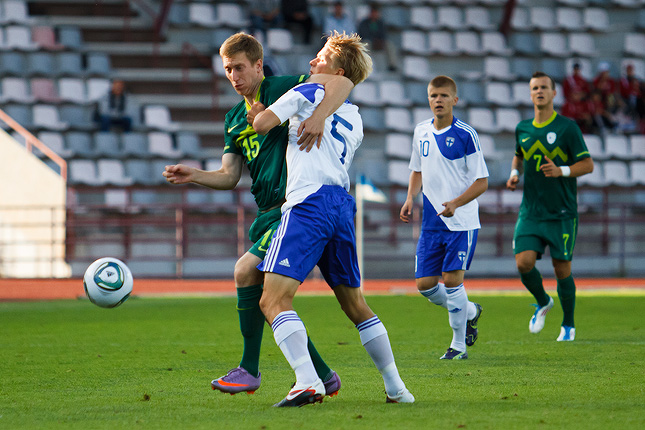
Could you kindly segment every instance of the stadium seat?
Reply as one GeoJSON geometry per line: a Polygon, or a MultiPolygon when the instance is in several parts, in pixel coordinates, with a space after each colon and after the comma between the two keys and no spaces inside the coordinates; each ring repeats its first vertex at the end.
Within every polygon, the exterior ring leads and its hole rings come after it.
{"type": "Polygon", "coordinates": [[[427,78],[432,75],[430,68],[429,62],[427,58],[416,56],[405,56],[403,59],[403,63],[402,72],[405,77],[422,81],[427,83],[427,78]]]}
{"type": "Polygon", "coordinates": [[[609,18],[607,10],[600,8],[585,8],[583,11],[583,26],[592,31],[605,32],[609,30],[609,18]]]}
{"type": "Polygon", "coordinates": [[[409,161],[390,160],[387,165],[388,167],[388,179],[391,183],[399,185],[406,186],[409,184],[410,172],[409,165],[409,161]]]}
{"type": "Polygon", "coordinates": [[[536,68],[535,61],[529,58],[521,58],[513,57],[511,61],[511,73],[517,76],[518,79],[522,79],[526,81],[528,85],[530,79],[536,68]]]}
{"type": "Polygon", "coordinates": [[[583,28],[583,23],[582,12],[578,9],[562,7],[556,9],[556,24],[559,29],[567,31],[581,31],[583,28]]]}
{"type": "Polygon", "coordinates": [[[586,58],[577,58],[573,57],[565,60],[565,70],[569,71],[573,69],[573,64],[579,64],[581,73],[584,78],[588,80],[593,80],[593,70],[592,65],[590,60],[586,58]]]}
{"type": "MultiPolygon", "coordinates": [[[[31,108],[29,106],[21,104],[9,104],[11,105],[6,105],[2,108],[5,112],[9,116],[16,121],[25,128],[29,128],[33,126],[33,117],[31,108]]],[[[4,123],[0,121],[0,125],[1,123],[4,127],[4,123]]]]}
{"type": "Polygon", "coordinates": [[[382,106],[383,104],[379,96],[378,86],[375,82],[366,81],[368,82],[363,82],[355,87],[352,91],[350,98],[352,102],[359,105],[376,106],[382,106]]]}
{"type": "Polygon", "coordinates": [[[477,56],[484,55],[485,53],[481,46],[480,39],[478,34],[474,32],[457,32],[455,36],[455,48],[458,53],[462,53],[471,56],[477,56]]]}
{"type": "Polygon", "coordinates": [[[582,186],[582,185],[586,185],[590,186],[599,187],[606,185],[603,170],[603,162],[594,160],[594,169],[592,173],[581,176],[577,178],[578,184],[582,186]]]}
{"type": "Polygon", "coordinates": [[[171,26],[182,27],[186,27],[190,25],[188,5],[189,4],[173,2],[169,10],[168,15],[168,21],[171,26]]]}
{"type": "Polygon", "coordinates": [[[176,133],[175,138],[177,149],[181,152],[187,156],[198,158],[203,158],[203,150],[202,150],[199,136],[195,133],[186,131],[176,133]]]}
{"type": "Polygon", "coordinates": [[[377,132],[385,130],[384,116],[383,109],[379,108],[368,108],[361,108],[360,111],[362,117],[364,128],[368,130],[377,132]]]}
{"type": "Polygon", "coordinates": [[[94,155],[98,157],[117,158],[125,155],[121,149],[118,135],[114,133],[105,131],[95,132],[93,137],[94,141],[94,155]]]}
{"type": "Polygon", "coordinates": [[[2,19],[3,23],[7,24],[12,23],[25,24],[29,24],[33,21],[28,12],[26,1],[22,0],[3,0],[3,15],[2,19]]]}
{"type": "Polygon", "coordinates": [[[503,82],[488,82],[485,87],[486,95],[486,99],[490,104],[498,106],[515,106],[515,102],[512,96],[510,84],[503,82]]]}
{"type": "Polygon", "coordinates": [[[482,107],[472,108],[468,109],[468,122],[473,128],[479,132],[486,133],[495,133],[499,130],[495,123],[494,114],[491,109],[482,107]]]}
{"type": "Polygon", "coordinates": [[[630,152],[631,156],[640,160],[645,160],[645,135],[632,135],[630,138],[630,152]]]}
{"type": "Polygon", "coordinates": [[[524,81],[520,81],[512,83],[512,91],[513,99],[514,103],[518,106],[530,107],[534,105],[533,104],[530,95],[530,90],[529,83],[524,81]]]}
{"type": "Polygon", "coordinates": [[[515,6],[511,19],[511,28],[517,31],[529,31],[533,29],[533,26],[530,21],[529,10],[523,7],[519,7],[515,6]]]}
{"type": "MultiPolygon", "coordinates": [[[[493,136],[488,134],[479,134],[479,139],[480,147],[484,155],[486,160],[500,160],[505,158],[506,154],[502,151],[498,151],[496,147],[495,140],[493,136]]],[[[511,154],[511,152],[508,153],[511,154]]]]}
{"type": "MultiPolygon", "coordinates": [[[[484,86],[480,81],[470,82],[466,81],[461,83],[458,88],[459,95],[460,99],[459,101],[460,105],[462,102],[468,106],[481,106],[486,103],[484,86]]],[[[426,98],[426,104],[427,102],[427,96],[426,98]]]]}
{"type": "Polygon", "coordinates": [[[434,11],[431,7],[421,6],[415,6],[410,9],[410,27],[428,31],[434,29],[435,18],[434,11]]]}
{"type": "Polygon", "coordinates": [[[409,132],[413,128],[412,120],[410,112],[407,108],[389,107],[384,110],[385,120],[385,126],[388,130],[405,132],[409,132]]]}
{"type": "Polygon", "coordinates": [[[56,41],[55,33],[53,28],[49,26],[44,25],[40,25],[32,28],[32,39],[41,49],[52,50],[60,50],[65,47],[56,41]]]}
{"type": "Polygon", "coordinates": [[[630,162],[630,173],[631,171],[630,182],[632,184],[645,185],[645,161],[638,160],[630,162]]]}
{"type": "Polygon", "coordinates": [[[5,27],[5,34],[6,46],[9,48],[24,51],[32,51],[36,50],[40,47],[31,40],[31,31],[29,27],[18,25],[13,25],[5,27]]]}
{"type": "Polygon", "coordinates": [[[26,70],[28,75],[34,75],[43,76],[54,77],[55,73],[54,58],[52,54],[44,52],[37,52],[28,54],[27,59],[27,65],[26,70]]]}
{"type": "Polygon", "coordinates": [[[574,54],[575,54],[587,57],[592,57],[596,55],[596,49],[594,39],[592,35],[587,33],[573,33],[569,35],[568,43],[569,41],[569,50],[574,54]]]}
{"type": "Polygon", "coordinates": [[[148,144],[149,152],[153,155],[157,155],[166,158],[172,158],[170,159],[178,158],[184,155],[181,151],[174,148],[173,140],[171,134],[157,131],[148,133],[148,144]]]}
{"type": "Polygon", "coordinates": [[[595,160],[604,160],[608,159],[608,155],[604,151],[602,139],[598,135],[590,134],[584,134],[583,138],[591,156],[595,160]]]}
{"type": "Polygon", "coordinates": [[[4,103],[13,101],[23,103],[28,103],[33,102],[34,98],[30,95],[26,79],[15,77],[7,77],[2,79],[1,85],[0,101],[4,103]]]}
{"type": "Polygon", "coordinates": [[[66,147],[70,151],[72,156],[81,157],[89,157],[93,156],[94,152],[91,138],[89,134],[85,132],[72,131],[65,134],[66,147]]]}
{"type": "Polygon", "coordinates": [[[61,121],[58,110],[56,106],[43,104],[35,104],[32,108],[33,120],[33,124],[35,127],[58,131],[65,130],[70,126],[65,121],[61,121]]]}
{"type": "Polygon", "coordinates": [[[461,8],[449,6],[441,6],[436,9],[436,25],[441,28],[451,30],[462,30],[464,26],[464,17],[461,8]]]}
{"type": "Polygon", "coordinates": [[[511,67],[510,63],[508,59],[503,57],[486,57],[484,60],[484,77],[491,79],[503,80],[507,81],[509,80],[513,80],[517,77],[510,71],[511,67]]]}
{"type": "Polygon", "coordinates": [[[31,81],[31,94],[35,101],[39,101],[49,103],[58,103],[60,99],[57,92],[55,84],[53,79],[49,78],[32,78],[31,81]]]}
{"type": "Polygon", "coordinates": [[[71,105],[64,105],[60,107],[60,118],[72,128],[79,131],[95,130],[95,124],[92,118],[92,110],[79,105],[71,105]]]}
{"type": "Polygon", "coordinates": [[[495,28],[491,21],[489,11],[487,8],[481,7],[469,7],[465,9],[465,23],[466,27],[479,31],[491,30],[495,28]]]}
{"type": "Polygon", "coordinates": [[[133,179],[128,176],[127,175],[124,164],[121,160],[111,159],[99,159],[97,162],[97,179],[100,184],[106,184],[120,186],[127,186],[132,185],[133,179]]]}
{"type": "Polygon", "coordinates": [[[144,122],[146,126],[165,131],[177,131],[179,128],[179,124],[172,121],[168,107],[163,105],[148,105],[144,107],[144,122]]]}
{"type": "Polygon", "coordinates": [[[83,45],[83,41],[80,29],[74,26],[64,26],[58,28],[59,43],[70,49],[77,51],[81,49],[83,45]]]}
{"type": "Polygon", "coordinates": [[[216,6],[216,14],[219,27],[220,26],[227,27],[231,27],[236,29],[240,29],[248,25],[248,21],[245,17],[245,13],[241,5],[233,3],[218,3],[216,6]]]}
{"type": "Polygon", "coordinates": [[[219,23],[217,19],[215,14],[215,10],[212,4],[205,2],[190,2],[188,5],[188,21],[194,24],[206,27],[212,28],[217,27],[219,23]]]}
{"type": "Polygon", "coordinates": [[[144,133],[136,132],[126,132],[121,135],[121,145],[123,152],[124,157],[131,156],[145,158],[149,157],[150,155],[148,147],[148,141],[147,137],[144,133]]]}
{"type": "Polygon", "coordinates": [[[58,155],[64,158],[68,158],[72,156],[72,151],[66,148],[62,134],[57,132],[47,131],[43,131],[37,134],[38,139],[58,155]]]}
{"type": "Polygon", "coordinates": [[[564,103],[564,92],[561,84],[557,82],[556,83],[556,94],[553,101],[555,109],[559,109],[564,103]]]}
{"type": "MultiPolygon", "coordinates": [[[[0,75],[23,76],[26,69],[26,62],[24,54],[17,52],[8,52],[4,53],[0,53],[0,75]]],[[[2,33],[0,28],[0,34],[2,33]]]]}
{"type": "Polygon", "coordinates": [[[150,161],[141,159],[125,159],[124,166],[126,176],[132,179],[134,184],[139,185],[152,185],[161,183],[161,180],[165,180],[161,173],[153,175],[152,170],[152,165],[150,161]]]}
{"type": "Polygon", "coordinates": [[[633,33],[626,33],[624,40],[624,50],[625,54],[629,55],[633,55],[639,57],[645,57],[645,51],[642,46],[645,46],[645,34],[633,33]]]}
{"type": "Polygon", "coordinates": [[[565,35],[558,33],[542,33],[540,37],[540,51],[543,53],[554,56],[563,57],[569,56],[570,52],[567,46],[567,40],[565,35]]]}
{"type": "Polygon", "coordinates": [[[88,101],[84,79],[78,78],[73,78],[69,77],[67,78],[62,78],[58,80],[58,91],[60,98],[64,101],[80,104],[84,104],[88,101]]]}
{"type": "Polygon", "coordinates": [[[544,31],[548,31],[556,29],[556,21],[554,11],[554,9],[550,7],[531,7],[529,10],[530,20],[530,24],[536,29],[544,31]]]}
{"type": "Polygon", "coordinates": [[[528,56],[536,56],[540,54],[540,38],[536,37],[536,35],[527,33],[514,33],[511,37],[511,44],[514,50],[523,55],[528,56]]]}
{"type": "Polygon", "coordinates": [[[426,32],[414,30],[405,30],[401,32],[401,48],[404,53],[407,53],[423,55],[429,53],[428,42],[428,37],[426,32]]]}
{"type": "Polygon", "coordinates": [[[93,52],[86,55],[86,73],[92,76],[97,76],[106,77],[110,75],[111,71],[111,62],[109,57],[106,53],[98,52],[93,52]]]}
{"type": "Polygon", "coordinates": [[[556,82],[561,82],[566,78],[565,69],[565,60],[562,58],[551,58],[547,57],[543,58],[539,61],[540,66],[540,70],[552,77],[556,82]]]}
{"type": "MultiPolygon", "coordinates": [[[[379,99],[385,104],[397,106],[409,106],[413,103],[406,95],[405,88],[400,80],[385,80],[378,83],[378,91],[379,99]]],[[[424,95],[426,95],[427,91],[424,91],[424,95]]],[[[425,98],[427,102],[427,96],[425,98]]]]}
{"type": "Polygon", "coordinates": [[[518,123],[522,120],[519,110],[510,108],[498,108],[496,111],[496,124],[498,128],[502,131],[515,132],[516,127],[518,123]]]}
{"type": "Polygon", "coordinates": [[[79,184],[96,186],[94,185],[101,185],[98,179],[97,170],[95,162],[91,160],[80,159],[78,160],[72,160],[68,163],[69,171],[69,180],[71,184],[75,185],[79,184]]]}
{"type": "Polygon", "coordinates": [[[389,133],[386,135],[385,150],[385,154],[389,157],[409,160],[412,152],[412,136],[408,134],[398,133],[389,133]]]}
{"type": "Polygon", "coordinates": [[[509,56],[512,54],[512,50],[507,46],[506,38],[502,34],[498,32],[485,32],[481,34],[481,40],[482,50],[489,54],[501,56],[509,56]]]}
{"type": "Polygon", "coordinates": [[[287,53],[292,51],[294,44],[293,37],[290,31],[286,29],[276,28],[272,28],[267,31],[267,42],[266,44],[272,52],[281,53],[287,53]]]}
{"type": "MultiPolygon", "coordinates": [[[[410,23],[409,17],[408,8],[400,6],[394,5],[386,5],[381,9],[381,15],[383,20],[388,28],[402,29],[408,27],[410,23]]],[[[356,21],[359,22],[358,15],[356,21]]]]}
{"type": "Polygon", "coordinates": [[[628,164],[623,161],[605,161],[603,165],[605,184],[609,185],[628,186],[632,185],[628,164]]]}
{"type": "Polygon", "coordinates": [[[110,90],[110,80],[105,78],[90,78],[86,80],[87,88],[87,100],[90,102],[94,102],[98,100],[107,94],[110,90]]]}
{"type": "Polygon", "coordinates": [[[54,61],[55,65],[56,71],[59,75],[63,76],[80,77],[83,72],[82,61],[81,54],[77,52],[62,52],[57,54],[54,61]]]}
{"type": "Polygon", "coordinates": [[[605,136],[604,143],[605,152],[610,158],[615,159],[626,160],[631,158],[631,155],[628,138],[623,135],[608,134],[610,135],[605,136]]]}
{"type": "MultiPolygon", "coordinates": [[[[412,109],[412,130],[416,125],[433,117],[433,111],[428,107],[417,107],[412,109]]],[[[456,114],[455,112],[455,116],[457,116],[456,114]]]]}
{"type": "Polygon", "coordinates": [[[451,32],[443,31],[438,31],[434,32],[430,32],[428,36],[429,39],[428,48],[430,54],[440,54],[448,56],[453,56],[458,54],[455,49],[453,35],[451,32]]]}

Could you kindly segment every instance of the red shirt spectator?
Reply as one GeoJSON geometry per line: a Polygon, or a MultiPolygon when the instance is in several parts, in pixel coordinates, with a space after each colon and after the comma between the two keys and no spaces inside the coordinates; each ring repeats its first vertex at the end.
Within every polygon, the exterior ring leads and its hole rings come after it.
{"type": "Polygon", "coordinates": [[[579,63],[575,63],[573,66],[573,70],[572,74],[565,79],[563,86],[564,96],[566,100],[570,100],[574,92],[582,92],[584,96],[588,95],[590,91],[590,87],[588,81],[582,76],[581,72],[581,68],[579,63]]]}

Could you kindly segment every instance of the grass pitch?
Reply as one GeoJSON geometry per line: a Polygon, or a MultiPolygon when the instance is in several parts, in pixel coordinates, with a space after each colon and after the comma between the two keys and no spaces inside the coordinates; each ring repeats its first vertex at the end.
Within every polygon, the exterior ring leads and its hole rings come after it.
{"type": "Polygon", "coordinates": [[[360,343],[357,331],[340,310],[333,297],[297,297],[295,305],[320,353],[341,377],[343,385],[339,395],[316,405],[287,410],[270,407],[285,396],[295,377],[273,339],[271,329],[266,325],[261,364],[263,386],[253,395],[240,394],[233,396],[210,390],[209,382],[239,363],[241,344],[234,298],[131,299],[118,309],[101,309],[84,300],[0,304],[0,428],[95,429],[145,428],[158,429],[211,428],[232,429],[400,429],[405,428],[538,429],[645,428],[645,368],[644,297],[579,297],[577,301],[577,341],[570,343],[556,342],[562,315],[557,302],[539,336],[528,333],[528,321],[533,310],[530,297],[470,296],[485,308],[480,321],[480,339],[469,351],[469,360],[452,362],[438,359],[449,345],[451,335],[446,312],[418,296],[371,296],[368,302],[387,327],[401,376],[418,401],[414,404],[386,404],[381,378],[360,343]]]}

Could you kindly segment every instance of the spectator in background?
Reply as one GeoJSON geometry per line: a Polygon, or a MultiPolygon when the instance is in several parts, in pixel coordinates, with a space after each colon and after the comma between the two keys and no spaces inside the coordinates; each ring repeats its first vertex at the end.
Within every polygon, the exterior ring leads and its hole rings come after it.
{"type": "Polygon", "coordinates": [[[101,131],[109,131],[113,125],[119,126],[125,132],[131,131],[132,127],[132,113],[136,111],[136,107],[127,93],[124,81],[120,80],[114,80],[111,85],[110,91],[104,96],[98,100],[95,113],[95,119],[99,124],[101,131]]]}
{"type": "Polygon", "coordinates": [[[280,0],[251,0],[249,5],[251,26],[250,30],[253,35],[262,34],[262,37],[266,38],[267,29],[281,27],[283,24],[282,16],[280,8],[280,0]]]}
{"type": "Polygon", "coordinates": [[[389,70],[394,72],[397,68],[397,52],[393,42],[389,39],[386,25],[382,18],[379,6],[371,3],[370,8],[369,15],[359,23],[358,29],[358,33],[364,41],[368,42],[372,51],[385,51],[389,70]]]}
{"type": "Polygon", "coordinates": [[[624,105],[624,111],[627,116],[637,123],[641,122],[645,117],[645,100],[643,96],[643,89],[640,81],[634,72],[634,66],[628,63],[625,69],[625,74],[621,77],[619,85],[621,98],[624,105]]]}
{"type": "Polygon", "coordinates": [[[572,74],[567,77],[563,83],[563,87],[564,97],[567,101],[573,99],[573,95],[578,92],[582,93],[582,99],[585,99],[590,94],[590,89],[589,82],[582,76],[581,71],[581,66],[578,62],[573,64],[572,74]]]}
{"type": "Polygon", "coordinates": [[[354,21],[350,14],[345,10],[343,2],[337,0],[333,5],[332,12],[325,17],[323,27],[323,33],[328,36],[333,33],[334,30],[342,34],[343,32],[349,35],[356,32],[356,26],[354,21]]]}
{"type": "Polygon", "coordinates": [[[303,42],[308,45],[311,43],[311,35],[313,24],[313,20],[308,9],[308,0],[281,0],[281,10],[283,18],[286,24],[296,24],[302,27],[303,35],[303,42]]]}
{"type": "Polygon", "coordinates": [[[593,128],[593,120],[591,115],[589,103],[583,91],[573,91],[568,98],[566,98],[561,110],[562,115],[575,121],[583,133],[591,133],[593,128]]]}
{"type": "Polygon", "coordinates": [[[611,112],[615,111],[617,107],[616,100],[616,92],[617,88],[616,83],[610,75],[610,65],[606,62],[601,62],[598,69],[598,73],[593,81],[593,90],[597,90],[600,91],[605,108],[611,112]]]}
{"type": "Polygon", "coordinates": [[[587,103],[589,108],[588,114],[592,122],[592,127],[586,131],[582,131],[588,133],[605,134],[610,131],[614,132],[618,124],[612,113],[608,111],[603,101],[602,95],[599,90],[594,90],[591,94],[589,102],[587,103]]]}

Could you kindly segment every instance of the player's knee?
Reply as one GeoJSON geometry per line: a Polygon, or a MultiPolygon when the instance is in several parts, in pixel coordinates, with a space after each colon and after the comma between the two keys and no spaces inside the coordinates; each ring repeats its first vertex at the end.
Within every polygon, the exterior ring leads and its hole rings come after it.
{"type": "Polygon", "coordinates": [[[527,273],[531,271],[534,267],[535,263],[531,261],[522,259],[518,259],[517,261],[516,259],[517,270],[518,268],[519,273],[527,273]]]}
{"type": "Polygon", "coordinates": [[[236,262],[234,270],[234,279],[236,287],[239,288],[248,287],[248,286],[261,284],[263,281],[262,271],[261,273],[254,264],[250,264],[247,260],[241,259],[236,262]]]}

